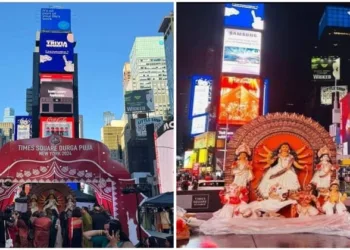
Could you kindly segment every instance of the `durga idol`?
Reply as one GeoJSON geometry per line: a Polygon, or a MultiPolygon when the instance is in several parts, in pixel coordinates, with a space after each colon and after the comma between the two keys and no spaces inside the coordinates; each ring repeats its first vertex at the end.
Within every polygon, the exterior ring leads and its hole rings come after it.
{"type": "MultiPolygon", "coordinates": [[[[258,162],[264,162],[268,163],[262,168],[265,169],[269,168],[263,177],[258,187],[258,192],[263,198],[267,199],[269,196],[269,192],[270,188],[278,184],[283,188],[288,190],[292,192],[297,192],[300,188],[300,184],[296,173],[294,167],[298,169],[303,169],[307,166],[302,166],[298,163],[298,159],[307,157],[309,155],[299,155],[304,151],[306,147],[305,146],[296,152],[292,149],[288,143],[284,143],[279,146],[277,150],[273,152],[264,146],[264,150],[268,153],[264,154],[259,153],[259,155],[265,157],[265,159],[258,162]]],[[[300,163],[305,162],[303,161],[299,161],[300,163]]]]}

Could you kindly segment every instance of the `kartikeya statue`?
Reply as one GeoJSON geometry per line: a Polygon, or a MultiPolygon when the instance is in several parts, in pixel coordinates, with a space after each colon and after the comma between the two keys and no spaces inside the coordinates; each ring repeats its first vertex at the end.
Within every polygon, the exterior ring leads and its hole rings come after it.
{"type": "Polygon", "coordinates": [[[342,194],[339,191],[339,181],[335,179],[330,186],[328,195],[326,196],[326,200],[322,208],[326,215],[341,214],[347,212],[347,209],[343,202],[347,199],[347,195],[346,193],[342,194]]]}
{"type": "Polygon", "coordinates": [[[235,153],[237,158],[237,161],[232,164],[232,168],[231,172],[234,177],[233,183],[237,185],[239,187],[247,187],[248,183],[254,178],[252,171],[252,167],[249,163],[249,161],[248,157],[251,156],[251,152],[248,146],[244,143],[242,143],[237,149],[235,153]]]}

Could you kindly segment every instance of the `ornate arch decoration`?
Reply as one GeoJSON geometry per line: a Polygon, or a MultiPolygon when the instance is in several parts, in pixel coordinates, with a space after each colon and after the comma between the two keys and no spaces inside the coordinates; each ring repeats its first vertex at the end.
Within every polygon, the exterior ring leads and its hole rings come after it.
{"type": "MultiPolygon", "coordinates": [[[[235,135],[231,140],[228,145],[227,159],[225,167],[225,179],[226,183],[231,183],[233,180],[230,174],[232,162],[234,161],[234,152],[242,143],[246,143],[253,153],[261,143],[268,138],[280,134],[287,134],[298,138],[306,144],[307,146],[313,153],[313,160],[315,161],[318,150],[324,146],[327,146],[330,151],[332,162],[336,163],[336,146],[328,132],[318,123],[310,118],[297,114],[284,112],[286,113],[272,113],[265,116],[260,116],[249,123],[241,127],[237,130],[235,135]]],[[[311,164],[313,169],[315,162],[311,164]]]]}

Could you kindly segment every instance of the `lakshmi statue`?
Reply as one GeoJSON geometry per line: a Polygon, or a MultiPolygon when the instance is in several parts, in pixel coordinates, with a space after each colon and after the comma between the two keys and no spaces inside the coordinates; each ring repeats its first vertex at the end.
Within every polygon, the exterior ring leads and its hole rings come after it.
{"type": "Polygon", "coordinates": [[[237,149],[235,153],[237,157],[237,161],[233,163],[232,168],[232,175],[234,175],[234,179],[233,183],[237,185],[239,187],[246,187],[249,182],[253,179],[252,167],[249,163],[248,157],[251,156],[251,152],[248,146],[244,143],[242,143],[237,149]]]}
{"type": "Polygon", "coordinates": [[[37,197],[34,193],[30,198],[31,199],[30,206],[31,212],[32,214],[37,211],[39,211],[38,205],[38,201],[37,203],[38,199],[37,197]]]}
{"type": "Polygon", "coordinates": [[[57,201],[57,200],[54,194],[54,190],[51,190],[47,199],[44,204],[44,206],[43,210],[46,211],[46,209],[51,209],[56,210],[59,215],[59,213],[57,206],[60,204],[57,201]]]}
{"type": "Polygon", "coordinates": [[[329,150],[326,145],[320,149],[318,153],[318,157],[320,162],[316,166],[316,171],[311,181],[316,187],[318,189],[329,189],[331,181],[331,178],[332,172],[336,170],[336,167],[331,164],[330,154],[329,150]]]}
{"type": "Polygon", "coordinates": [[[277,184],[283,188],[293,192],[300,190],[300,184],[296,173],[293,167],[304,170],[305,166],[301,166],[298,162],[302,163],[306,163],[306,162],[298,159],[304,158],[309,156],[308,154],[300,155],[306,148],[305,146],[298,150],[299,151],[294,151],[288,143],[282,143],[276,151],[271,151],[264,145],[264,149],[268,154],[263,154],[259,153],[259,155],[265,157],[265,159],[258,162],[264,162],[268,163],[262,168],[265,169],[269,168],[267,172],[264,175],[257,189],[258,193],[265,199],[269,197],[269,191],[271,187],[277,184]]]}
{"type": "Polygon", "coordinates": [[[339,182],[340,181],[336,180],[331,183],[329,191],[328,196],[326,196],[326,201],[323,206],[322,208],[326,215],[341,214],[347,212],[347,209],[343,202],[347,199],[347,195],[346,193],[342,194],[339,192],[339,182]]]}
{"type": "Polygon", "coordinates": [[[321,212],[318,211],[321,210],[320,204],[316,197],[313,193],[315,190],[313,184],[309,183],[303,190],[299,192],[297,196],[298,196],[297,201],[298,199],[297,209],[298,217],[308,217],[317,215],[321,212]],[[317,209],[310,203],[314,202],[317,208],[317,209]]]}
{"type": "Polygon", "coordinates": [[[75,207],[75,203],[73,201],[74,199],[72,195],[68,195],[67,198],[66,208],[65,210],[66,212],[70,210],[70,212],[71,210],[72,212],[75,207]]]}

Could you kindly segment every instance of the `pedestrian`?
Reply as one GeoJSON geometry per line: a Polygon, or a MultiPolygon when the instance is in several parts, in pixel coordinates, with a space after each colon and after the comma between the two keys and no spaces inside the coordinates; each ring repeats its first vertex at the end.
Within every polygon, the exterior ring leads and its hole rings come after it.
{"type": "Polygon", "coordinates": [[[39,212],[38,218],[34,219],[33,225],[34,229],[34,247],[37,248],[48,248],[49,246],[50,228],[52,223],[50,219],[46,217],[44,212],[39,212]]]}
{"type": "Polygon", "coordinates": [[[17,225],[18,229],[18,233],[19,247],[22,248],[30,248],[28,236],[29,232],[29,218],[27,218],[27,214],[25,212],[24,214],[20,215],[18,219],[17,225]]]}
{"type": "Polygon", "coordinates": [[[101,207],[97,204],[94,207],[93,215],[92,216],[91,215],[92,219],[93,230],[104,230],[104,226],[106,223],[110,218],[102,211],[101,207]]]}
{"type": "MultiPolygon", "coordinates": [[[[81,210],[82,214],[83,228],[83,232],[91,231],[93,229],[92,226],[92,218],[89,213],[88,211],[89,211],[87,207],[83,207],[81,210]]],[[[84,236],[83,241],[83,247],[86,248],[92,248],[92,242],[87,239],[84,236]]]]}
{"type": "Polygon", "coordinates": [[[123,232],[121,224],[118,220],[111,220],[105,222],[103,230],[94,230],[86,232],[83,233],[83,236],[87,239],[91,241],[92,241],[94,249],[95,248],[103,248],[107,247],[118,248],[134,248],[133,244],[130,241],[124,232],[123,232]]]}
{"type": "Polygon", "coordinates": [[[76,207],[73,211],[72,214],[72,218],[68,219],[68,226],[69,224],[68,232],[70,244],[71,249],[72,248],[82,248],[82,220],[81,218],[82,216],[80,208],[76,207]]]}

